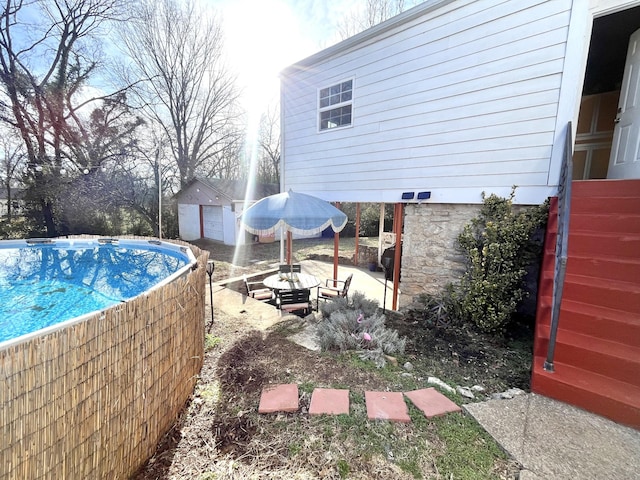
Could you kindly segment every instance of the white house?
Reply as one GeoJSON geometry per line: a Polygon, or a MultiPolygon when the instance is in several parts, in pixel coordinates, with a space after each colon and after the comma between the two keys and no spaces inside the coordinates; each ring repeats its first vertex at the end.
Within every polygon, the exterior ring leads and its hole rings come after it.
{"type": "Polygon", "coordinates": [[[506,195],[517,184],[516,204],[538,204],[557,193],[563,159],[574,158],[573,183],[569,213],[566,276],[557,275],[557,250],[559,201],[552,198],[537,299],[532,390],[640,429],[640,188],[640,94],[640,0],[432,0],[291,66],[282,73],[281,107],[282,129],[282,188],[306,192],[331,201],[393,203],[398,235],[402,235],[402,301],[422,291],[435,292],[460,275],[455,238],[478,210],[482,192],[506,195]],[[556,285],[564,285],[562,297],[556,296],[556,285]]]}
{"type": "Polygon", "coordinates": [[[639,113],[636,105],[639,60],[635,47],[640,27],[640,1],[614,0],[429,0],[383,23],[288,67],[281,75],[282,166],[281,190],[292,188],[331,201],[403,204],[403,259],[402,274],[403,294],[437,290],[456,277],[460,267],[454,242],[463,225],[476,215],[482,192],[507,196],[516,184],[516,204],[539,204],[556,194],[569,121],[573,124],[575,178],[638,178],[639,113]]]}
{"type": "Polygon", "coordinates": [[[214,178],[201,178],[197,177],[187,184],[176,196],[178,207],[179,235],[182,240],[189,241],[204,238],[218,241],[228,245],[243,244],[245,239],[245,231],[240,229],[238,218],[246,204],[251,204],[263,197],[278,193],[278,185],[272,184],[258,184],[248,190],[246,181],[220,179],[214,178]]]}

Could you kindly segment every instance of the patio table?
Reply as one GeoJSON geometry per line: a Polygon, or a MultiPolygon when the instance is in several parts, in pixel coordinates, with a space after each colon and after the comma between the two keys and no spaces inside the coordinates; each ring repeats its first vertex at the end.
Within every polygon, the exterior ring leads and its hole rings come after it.
{"type": "Polygon", "coordinates": [[[273,290],[309,290],[319,285],[321,282],[318,278],[310,274],[298,273],[278,273],[265,278],[262,282],[265,286],[273,290]]]}

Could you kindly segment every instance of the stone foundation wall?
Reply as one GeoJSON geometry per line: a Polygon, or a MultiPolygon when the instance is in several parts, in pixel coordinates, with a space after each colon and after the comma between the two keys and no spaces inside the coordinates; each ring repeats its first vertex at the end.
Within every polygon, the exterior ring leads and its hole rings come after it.
{"type": "Polygon", "coordinates": [[[421,293],[437,294],[449,283],[458,281],[464,270],[463,259],[456,246],[457,238],[465,225],[478,215],[481,205],[454,204],[408,204],[405,208],[403,244],[403,254],[401,286],[403,304],[411,302],[412,298],[421,293]]]}

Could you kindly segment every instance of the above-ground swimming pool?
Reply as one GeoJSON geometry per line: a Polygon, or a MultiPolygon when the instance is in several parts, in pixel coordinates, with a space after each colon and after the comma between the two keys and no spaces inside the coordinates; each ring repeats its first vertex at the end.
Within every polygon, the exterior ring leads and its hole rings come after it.
{"type": "Polygon", "coordinates": [[[0,439],[0,476],[11,478],[130,478],[156,450],[158,442],[171,428],[193,392],[204,359],[206,268],[209,253],[182,242],[166,243],[153,239],[90,239],[75,237],[70,239],[0,242],[0,309],[0,332],[6,337],[9,330],[18,337],[0,342],[0,370],[3,384],[0,390],[0,439]],[[36,331],[23,334],[26,323],[36,331]]]}
{"type": "Polygon", "coordinates": [[[75,239],[0,241],[0,343],[100,310],[128,300],[184,274],[196,261],[189,248],[160,241],[99,239],[75,239]]]}

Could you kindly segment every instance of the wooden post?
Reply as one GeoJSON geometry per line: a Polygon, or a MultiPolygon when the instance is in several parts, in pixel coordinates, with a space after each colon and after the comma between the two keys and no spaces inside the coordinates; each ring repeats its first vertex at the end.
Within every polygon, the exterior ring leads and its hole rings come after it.
{"type": "Polygon", "coordinates": [[[199,209],[200,229],[200,238],[204,239],[204,219],[203,206],[201,205],[199,205],[199,209]]]}
{"type": "MultiPolygon", "coordinates": [[[[334,232],[334,259],[333,278],[334,280],[338,278],[338,266],[339,244],[339,232],[334,232]]],[[[340,202],[335,203],[336,208],[340,209],[340,202]]],[[[334,287],[338,286],[334,281],[334,287]]]]}
{"type": "Polygon", "coordinates": [[[381,202],[380,207],[379,227],[379,231],[378,238],[379,238],[378,245],[378,257],[377,255],[378,265],[381,261],[383,241],[384,227],[385,208],[385,204],[381,202]]]}
{"type": "Polygon", "coordinates": [[[398,305],[399,281],[400,277],[401,257],[403,214],[403,203],[396,203],[394,211],[394,222],[395,244],[394,269],[393,276],[393,298],[392,309],[397,311],[398,305]]]}
{"type": "Polygon", "coordinates": [[[359,232],[360,224],[361,206],[359,202],[356,205],[356,209],[355,232],[355,244],[354,265],[358,267],[359,249],[359,232]]]}

